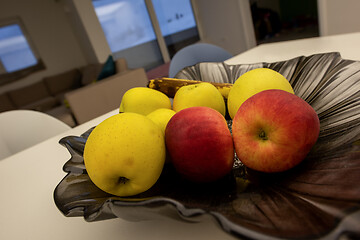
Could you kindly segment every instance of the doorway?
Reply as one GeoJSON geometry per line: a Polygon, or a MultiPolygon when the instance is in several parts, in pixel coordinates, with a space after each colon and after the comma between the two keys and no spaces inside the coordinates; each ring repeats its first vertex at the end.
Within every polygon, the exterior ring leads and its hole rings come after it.
{"type": "Polygon", "coordinates": [[[257,44],[292,40],[319,36],[318,12],[317,9],[317,0],[250,0],[251,10],[257,44]]]}

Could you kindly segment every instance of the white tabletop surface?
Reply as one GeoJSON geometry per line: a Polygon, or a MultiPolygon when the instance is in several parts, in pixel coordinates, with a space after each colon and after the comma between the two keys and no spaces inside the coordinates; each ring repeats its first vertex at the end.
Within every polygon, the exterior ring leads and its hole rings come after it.
{"type": "Polygon", "coordinates": [[[273,62],[285,60],[300,56],[307,56],[318,53],[335,52],[340,52],[343,59],[360,60],[360,31],[355,33],[351,33],[345,34],[311,38],[279,42],[259,45],[226,61],[227,64],[248,64],[262,62],[273,62]]]}
{"type": "MultiPolygon", "coordinates": [[[[70,135],[79,135],[118,111],[115,110],[111,112],[43,142],[33,147],[0,161],[0,239],[84,239],[88,240],[103,239],[173,239],[198,239],[234,239],[234,237],[222,231],[215,222],[210,220],[199,223],[189,223],[170,219],[164,220],[155,220],[139,222],[130,222],[120,219],[113,219],[104,221],[88,223],[81,217],[64,217],[55,205],[53,198],[53,192],[56,186],[66,174],[62,170],[63,165],[70,157],[68,151],[57,142],[63,137],[70,135]]],[[[301,55],[309,55],[322,52],[339,51],[344,58],[360,60],[360,33],[351,34],[267,44],[256,47],[227,61],[228,64],[266,62],[284,60],[301,55]]]]}
{"type": "Polygon", "coordinates": [[[66,174],[62,170],[63,165],[71,157],[65,147],[61,146],[58,142],[62,137],[72,135],[78,136],[108,117],[117,113],[118,109],[111,112],[50,139],[33,147],[0,161],[0,239],[22,239],[37,240],[44,239],[49,240],[80,239],[93,240],[120,239],[124,240],[129,239],[133,240],[142,239],[154,240],[165,239],[177,240],[192,239],[236,239],[223,231],[210,219],[200,223],[190,223],[173,219],[131,222],[120,219],[114,219],[88,223],[81,217],[65,217],[57,208],[53,199],[54,189],[66,174]]]}

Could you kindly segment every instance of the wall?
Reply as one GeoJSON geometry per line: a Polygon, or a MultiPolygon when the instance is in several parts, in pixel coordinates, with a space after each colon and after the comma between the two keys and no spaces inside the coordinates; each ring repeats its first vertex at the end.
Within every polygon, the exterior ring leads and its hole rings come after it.
{"type": "Polygon", "coordinates": [[[99,22],[91,0],[63,0],[69,12],[69,18],[72,23],[72,27],[78,40],[81,44],[81,48],[83,52],[86,56],[89,62],[94,63],[105,62],[108,57],[111,53],[110,47],[108,46],[107,41],[101,26],[100,22],[99,22]]]}
{"type": "Polygon", "coordinates": [[[249,1],[247,0],[228,0],[224,1],[214,0],[192,0],[194,11],[198,25],[201,41],[217,45],[225,49],[234,55],[245,51],[255,46],[256,44],[254,31],[251,16],[249,1]]]}
{"type": "Polygon", "coordinates": [[[63,72],[72,68],[82,66],[86,64],[86,60],[81,50],[78,42],[73,33],[72,29],[65,12],[64,7],[61,1],[49,0],[20,0],[14,1],[0,0],[0,13],[1,19],[5,19],[9,17],[18,16],[21,18],[40,56],[45,63],[46,69],[30,75],[25,78],[3,86],[0,89],[0,93],[6,91],[30,84],[40,80],[45,76],[47,76],[63,72]]]}
{"type": "Polygon", "coordinates": [[[320,35],[323,36],[339,34],[345,33],[358,32],[360,31],[360,19],[358,15],[360,10],[360,0],[318,0],[318,9],[319,19],[320,35]]]}

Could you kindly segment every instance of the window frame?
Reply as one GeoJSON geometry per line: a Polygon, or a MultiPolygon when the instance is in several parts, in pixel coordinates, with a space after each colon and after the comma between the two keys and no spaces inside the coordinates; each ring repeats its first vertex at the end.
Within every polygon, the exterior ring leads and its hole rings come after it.
{"type": "MultiPolygon", "coordinates": [[[[178,33],[174,33],[167,36],[163,35],[157,15],[154,7],[153,0],[142,0],[145,5],[155,35],[155,39],[153,41],[155,45],[156,43],[158,48],[157,50],[158,55],[156,60],[160,60],[157,63],[158,65],[160,61],[162,65],[163,64],[169,63],[174,54],[175,49],[170,49],[166,38],[173,35],[178,33]]],[[[199,27],[199,23],[198,23],[192,0],[188,0],[191,6],[192,14],[193,14],[196,26],[190,29],[196,29],[198,36],[198,40],[195,41],[201,41],[201,33],[199,27]]],[[[119,58],[124,57],[123,52],[128,51],[137,47],[142,44],[135,46],[117,51],[111,51],[111,53],[115,58],[119,58]]],[[[147,71],[155,67],[153,66],[146,66],[139,64],[133,67],[144,67],[147,71]]],[[[107,38],[103,28],[101,27],[105,36],[108,45],[110,45],[107,38]]],[[[177,49],[178,50],[183,47],[178,44],[177,49]]],[[[92,5],[96,13],[96,8],[93,3],[92,5]]],[[[102,0],[91,0],[93,2],[100,1],[102,0]]],[[[97,16],[97,17],[101,26],[100,18],[97,16]]],[[[150,43],[149,41],[144,44],[150,43]]],[[[183,30],[179,32],[187,31],[183,30]]],[[[189,46],[189,43],[185,44],[189,46]]],[[[160,65],[154,66],[156,67],[160,65]]]]}
{"type": "Polygon", "coordinates": [[[6,72],[6,71],[0,59],[0,86],[3,85],[10,83],[14,81],[19,80],[35,72],[46,69],[45,65],[40,56],[33,42],[32,41],[28,32],[20,17],[16,16],[17,17],[13,17],[0,20],[0,27],[4,27],[6,26],[15,24],[19,26],[29,46],[32,53],[37,61],[37,64],[12,72],[6,72]]]}

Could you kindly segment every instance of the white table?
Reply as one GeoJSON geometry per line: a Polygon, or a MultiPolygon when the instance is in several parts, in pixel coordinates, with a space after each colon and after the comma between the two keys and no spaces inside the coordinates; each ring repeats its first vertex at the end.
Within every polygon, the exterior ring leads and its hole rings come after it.
{"type": "MultiPolygon", "coordinates": [[[[0,239],[50,239],[54,240],[75,239],[93,240],[98,239],[129,239],[133,240],[140,239],[182,239],[220,239],[225,240],[234,238],[221,230],[216,223],[210,220],[199,223],[188,223],[170,219],[139,222],[130,222],[120,219],[113,219],[104,221],[88,223],[81,217],[64,217],[55,205],[53,199],[53,192],[56,186],[66,174],[62,170],[63,165],[70,157],[68,151],[57,142],[63,137],[70,135],[79,135],[117,112],[117,109],[111,112],[43,142],[33,147],[0,161],[0,239]]],[[[360,60],[360,33],[292,41],[261,45],[227,61],[228,64],[245,63],[250,63],[266,61],[270,62],[284,60],[301,55],[310,55],[314,53],[334,51],[339,51],[344,58],[360,60]]]]}
{"type": "Polygon", "coordinates": [[[300,56],[307,56],[318,53],[335,52],[340,52],[343,59],[360,60],[360,32],[345,34],[320,37],[303,39],[281,42],[265,44],[259,45],[226,61],[227,64],[248,64],[262,62],[270,62],[268,63],[279,61],[286,60],[300,56]]]}
{"type": "Polygon", "coordinates": [[[66,174],[62,170],[63,165],[71,156],[63,146],[57,143],[62,137],[72,135],[78,136],[108,117],[117,113],[118,109],[43,142],[33,147],[0,161],[0,239],[8,240],[12,239],[49,240],[79,239],[94,240],[119,239],[126,240],[147,239],[151,240],[168,239],[176,240],[191,239],[208,239],[210,235],[212,239],[236,239],[225,233],[210,219],[198,224],[189,223],[170,219],[138,222],[130,222],[120,219],[114,219],[90,223],[85,221],[82,217],[65,217],[56,207],[53,198],[53,190],[66,174]]]}

